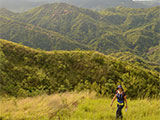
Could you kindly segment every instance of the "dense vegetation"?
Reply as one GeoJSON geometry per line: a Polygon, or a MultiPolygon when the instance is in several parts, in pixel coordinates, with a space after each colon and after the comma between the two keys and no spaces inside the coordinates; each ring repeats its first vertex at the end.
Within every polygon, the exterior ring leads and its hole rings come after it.
{"type": "Polygon", "coordinates": [[[91,120],[102,120],[104,119],[111,120],[115,119],[115,105],[112,110],[109,106],[111,99],[108,97],[113,97],[118,84],[122,84],[127,95],[129,107],[128,112],[124,113],[124,120],[152,120],[150,119],[159,120],[160,114],[159,105],[160,92],[159,94],[160,85],[160,7],[145,9],[132,9],[120,7],[107,9],[99,12],[79,8],[65,4],[47,4],[23,13],[14,13],[6,9],[0,9],[0,39],[0,66],[0,105],[2,109],[0,111],[0,120],[16,119],[24,119],[53,120],[57,119],[62,120],[82,120],[86,119],[91,120]],[[147,98],[143,100],[132,100],[135,98],[147,98]],[[71,51],[61,51],[63,50],[73,50],[71,51]],[[80,92],[85,90],[85,93],[80,92]]]}
{"type": "Polygon", "coordinates": [[[156,70],[156,71],[160,72],[160,65],[158,64],[157,64],[159,60],[160,56],[159,58],[160,53],[159,55],[160,52],[158,50],[160,49],[156,50],[155,50],[150,53],[150,52],[146,54],[151,55],[147,58],[150,58],[150,60],[146,60],[141,57],[140,57],[129,52],[119,52],[110,54],[110,56],[115,57],[122,61],[128,61],[126,62],[131,63],[137,66],[137,65],[142,67],[146,69],[152,70],[156,70]]]}
{"type": "Polygon", "coordinates": [[[1,38],[5,39],[26,45],[31,47],[38,48],[46,50],[71,50],[79,48],[83,50],[95,50],[103,53],[108,54],[115,52],[120,52],[129,51],[134,54],[156,63],[160,64],[159,52],[160,38],[160,7],[157,7],[145,9],[138,9],[118,7],[116,8],[111,8],[98,12],[85,9],[79,8],[69,5],[62,3],[56,4],[47,4],[42,6],[23,13],[13,13],[5,9],[0,9],[0,34],[1,38]]]}
{"type": "Polygon", "coordinates": [[[159,63],[160,59],[160,44],[159,46],[151,47],[146,54],[148,54],[145,56],[148,56],[148,59],[153,62],[155,61],[155,62],[159,63]]]}
{"type": "Polygon", "coordinates": [[[60,49],[61,50],[73,50],[77,48],[82,49],[90,49],[84,45],[82,45],[79,43],[64,36],[63,35],[56,32],[51,31],[37,27],[32,25],[24,24],[20,22],[16,21],[14,21],[5,17],[0,17],[0,23],[2,23],[0,27],[0,35],[3,39],[4,38],[11,40],[11,41],[21,43],[34,48],[40,48],[46,50],[52,50],[52,49],[56,50],[60,49]],[[10,32],[7,31],[10,30],[10,32]]]}
{"type": "Polygon", "coordinates": [[[40,50],[37,50],[30,48],[11,42],[3,40],[0,40],[1,46],[1,53],[3,53],[4,62],[0,63],[5,67],[1,67],[2,74],[0,74],[1,79],[0,83],[1,87],[0,94],[6,94],[14,96],[33,96],[39,94],[45,93],[50,94],[57,92],[73,91],[75,90],[80,91],[85,90],[96,91],[97,94],[104,95],[112,96],[115,92],[115,90],[118,84],[122,84],[125,90],[129,97],[133,98],[142,97],[159,97],[160,77],[159,73],[157,72],[142,68],[142,67],[130,64],[131,63],[122,62],[110,56],[106,56],[97,52],[91,51],[56,51],[48,52],[40,50]]]}

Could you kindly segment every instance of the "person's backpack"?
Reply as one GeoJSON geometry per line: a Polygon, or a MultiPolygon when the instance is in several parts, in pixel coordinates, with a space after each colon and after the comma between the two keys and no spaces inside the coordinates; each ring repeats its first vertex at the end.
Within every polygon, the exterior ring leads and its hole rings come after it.
{"type": "Polygon", "coordinates": [[[119,91],[117,89],[116,94],[117,98],[121,100],[125,100],[124,99],[125,94],[123,90],[122,94],[119,94],[119,91]]]}

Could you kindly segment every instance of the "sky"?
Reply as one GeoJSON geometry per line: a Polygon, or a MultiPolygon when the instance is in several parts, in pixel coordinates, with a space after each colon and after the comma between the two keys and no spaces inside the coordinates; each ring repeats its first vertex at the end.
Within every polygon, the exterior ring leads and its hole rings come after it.
{"type": "Polygon", "coordinates": [[[151,0],[132,0],[135,1],[153,1],[151,0]]]}
{"type": "Polygon", "coordinates": [[[160,0],[132,0],[135,1],[160,1],[160,0]]]}

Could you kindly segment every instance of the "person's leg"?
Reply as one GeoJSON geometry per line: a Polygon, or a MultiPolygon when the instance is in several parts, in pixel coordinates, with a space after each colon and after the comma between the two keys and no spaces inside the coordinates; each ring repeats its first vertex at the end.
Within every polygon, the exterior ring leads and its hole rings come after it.
{"type": "Polygon", "coordinates": [[[120,115],[120,105],[117,104],[117,108],[116,115],[116,119],[118,119],[120,115]]]}
{"type": "Polygon", "coordinates": [[[125,105],[122,106],[117,104],[116,119],[120,119],[118,118],[122,119],[123,118],[122,114],[122,110],[124,106],[125,105]]]}
{"type": "Polygon", "coordinates": [[[120,107],[120,112],[119,116],[122,120],[123,117],[122,112],[122,110],[124,106],[125,105],[121,106],[120,107]]]}

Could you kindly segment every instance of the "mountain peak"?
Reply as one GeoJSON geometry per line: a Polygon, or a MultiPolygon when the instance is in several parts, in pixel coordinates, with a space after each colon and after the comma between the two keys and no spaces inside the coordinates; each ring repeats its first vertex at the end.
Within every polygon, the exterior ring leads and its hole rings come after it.
{"type": "Polygon", "coordinates": [[[58,8],[63,9],[75,9],[79,8],[72,5],[70,5],[66,3],[53,3],[51,4],[46,4],[39,7],[45,8],[48,9],[54,8],[52,9],[60,9],[58,8]]]}
{"type": "Polygon", "coordinates": [[[72,12],[80,11],[80,8],[70,5],[66,3],[54,3],[50,4],[46,4],[31,10],[26,13],[30,13],[30,12],[34,14],[35,14],[39,13],[37,14],[42,14],[44,16],[54,16],[61,15],[65,15],[72,12]]]}
{"type": "Polygon", "coordinates": [[[15,14],[11,11],[5,8],[0,8],[0,15],[12,15],[15,14]]]}

